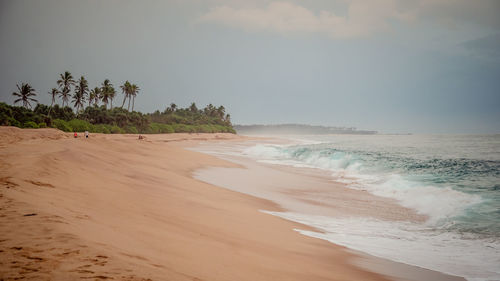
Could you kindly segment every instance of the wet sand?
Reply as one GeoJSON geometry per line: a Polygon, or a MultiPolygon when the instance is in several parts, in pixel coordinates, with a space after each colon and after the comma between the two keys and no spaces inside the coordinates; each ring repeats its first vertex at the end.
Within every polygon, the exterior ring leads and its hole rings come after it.
{"type": "MultiPolygon", "coordinates": [[[[331,173],[317,169],[269,164],[238,155],[242,147],[252,146],[263,141],[258,139],[237,143],[203,143],[190,149],[215,155],[220,158],[236,164],[240,167],[207,167],[194,171],[194,177],[202,181],[256,197],[269,200],[275,203],[286,212],[290,212],[303,215],[322,216],[333,218],[368,218],[385,221],[422,223],[426,220],[427,216],[419,214],[414,210],[403,207],[395,200],[376,196],[365,191],[348,188],[346,184],[332,180],[331,173]]],[[[348,250],[357,256],[354,263],[359,266],[384,275],[394,280],[464,280],[463,278],[444,274],[440,272],[372,256],[365,253],[353,250],[348,250]]],[[[265,139],[265,143],[273,142],[279,144],[283,144],[287,141],[265,139]]]]}

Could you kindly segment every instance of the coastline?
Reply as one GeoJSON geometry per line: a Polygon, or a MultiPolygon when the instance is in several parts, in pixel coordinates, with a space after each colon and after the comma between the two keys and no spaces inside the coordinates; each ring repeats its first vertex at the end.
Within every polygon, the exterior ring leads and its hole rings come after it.
{"type": "Polygon", "coordinates": [[[71,135],[52,129],[24,130],[8,127],[0,127],[0,176],[2,209],[0,213],[0,278],[7,280],[24,277],[40,280],[94,279],[143,280],[390,280],[374,270],[356,264],[361,256],[344,247],[302,235],[292,229],[312,229],[306,226],[262,213],[257,210],[283,211],[276,203],[205,183],[192,178],[192,173],[202,168],[215,167],[233,168],[242,166],[209,155],[183,149],[201,142],[240,141],[246,138],[225,134],[195,134],[147,135],[145,140],[139,142],[136,135],[91,135],[90,139],[73,139],[71,135]]]}
{"type": "MultiPolygon", "coordinates": [[[[323,170],[306,167],[298,167],[286,165],[277,165],[240,155],[242,147],[233,147],[230,143],[225,144],[205,143],[191,149],[210,154],[237,164],[239,168],[208,167],[195,171],[194,176],[199,180],[256,197],[270,200],[282,207],[283,211],[275,211],[261,210],[262,212],[314,228],[312,231],[305,228],[298,228],[294,230],[308,237],[313,237],[326,240],[336,245],[342,245],[358,257],[355,264],[371,271],[377,272],[394,280],[466,280],[462,277],[433,268],[423,267],[417,263],[409,263],[403,260],[390,258],[380,255],[370,254],[353,243],[345,243],[328,238],[328,232],[333,231],[341,235],[349,235],[343,230],[325,229],[318,219],[327,224],[333,219],[356,222],[360,219],[372,224],[372,220],[384,222],[423,224],[428,219],[427,215],[420,214],[416,210],[403,207],[394,199],[376,196],[363,190],[349,188],[346,183],[333,180],[331,173],[323,170]]],[[[265,139],[265,143],[271,143],[279,145],[289,144],[289,140],[273,139],[265,139]]],[[[242,146],[251,147],[262,144],[263,139],[258,140],[248,141],[242,146]]],[[[370,231],[369,225],[365,228],[356,231],[370,231]]],[[[334,227],[350,227],[352,226],[339,224],[334,227]]],[[[360,238],[353,235],[352,239],[360,238]]]]}

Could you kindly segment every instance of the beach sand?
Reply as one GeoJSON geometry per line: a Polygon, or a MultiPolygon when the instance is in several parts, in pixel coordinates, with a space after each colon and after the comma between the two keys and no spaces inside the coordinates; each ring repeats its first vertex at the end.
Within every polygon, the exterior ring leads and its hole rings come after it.
{"type": "Polygon", "coordinates": [[[22,129],[0,126],[0,280],[74,280],[78,279],[101,280],[111,279],[116,280],[390,280],[381,274],[371,272],[357,265],[361,257],[343,247],[296,233],[293,228],[309,229],[304,226],[263,213],[258,210],[281,211],[280,207],[273,202],[211,185],[192,178],[192,172],[204,167],[237,167],[238,165],[212,156],[183,149],[200,141],[242,141],[242,137],[229,134],[195,134],[147,135],[145,140],[138,140],[136,135],[91,135],[89,139],[74,139],[72,135],[53,129],[22,129]]]}

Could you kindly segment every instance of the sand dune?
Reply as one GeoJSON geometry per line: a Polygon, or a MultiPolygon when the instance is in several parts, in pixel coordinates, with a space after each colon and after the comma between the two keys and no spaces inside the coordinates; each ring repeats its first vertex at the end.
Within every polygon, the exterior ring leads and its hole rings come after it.
{"type": "Polygon", "coordinates": [[[208,165],[227,167],[234,165],[219,159],[181,148],[187,143],[195,141],[238,140],[238,136],[225,134],[205,135],[176,134],[147,136],[146,140],[139,141],[136,135],[93,135],[87,140],[52,129],[24,130],[0,126],[0,205],[0,279],[65,280],[85,279],[98,280],[108,279],[121,280],[385,280],[380,276],[357,268],[348,262],[353,256],[340,247],[318,240],[302,236],[291,230],[298,225],[257,211],[261,209],[278,210],[277,206],[270,202],[209,185],[191,178],[192,170],[208,165]]]}

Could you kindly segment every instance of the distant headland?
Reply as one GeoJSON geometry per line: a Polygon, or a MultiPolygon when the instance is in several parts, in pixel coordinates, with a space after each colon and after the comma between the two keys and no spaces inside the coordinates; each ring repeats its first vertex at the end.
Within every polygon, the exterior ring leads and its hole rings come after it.
{"type": "Polygon", "coordinates": [[[318,134],[346,134],[369,135],[377,134],[377,131],[363,130],[358,130],[354,127],[334,127],[313,125],[297,124],[277,124],[273,125],[234,125],[233,127],[238,134],[248,134],[253,135],[257,134],[274,135],[290,135],[297,134],[301,135],[318,134]]]}

